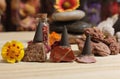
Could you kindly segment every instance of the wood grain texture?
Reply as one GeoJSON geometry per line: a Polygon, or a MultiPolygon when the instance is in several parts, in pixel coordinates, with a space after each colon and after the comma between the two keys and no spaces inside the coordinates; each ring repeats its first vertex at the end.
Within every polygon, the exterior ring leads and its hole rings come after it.
{"type": "MultiPolygon", "coordinates": [[[[97,62],[92,64],[83,64],[74,62],[72,63],[53,63],[47,62],[43,63],[35,62],[22,62],[13,64],[5,63],[2,59],[0,55],[0,79],[119,79],[120,77],[120,55],[110,55],[112,56],[102,57],[96,57],[97,62]]],[[[28,41],[33,39],[34,32],[12,32],[10,33],[0,33],[0,50],[2,46],[6,41],[9,41],[13,39],[14,39],[18,40],[24,43],[25,46],[27,42],[28,41]]],[[[77,46],[72,46],[73,49],[77,50],[77,46]]]]}

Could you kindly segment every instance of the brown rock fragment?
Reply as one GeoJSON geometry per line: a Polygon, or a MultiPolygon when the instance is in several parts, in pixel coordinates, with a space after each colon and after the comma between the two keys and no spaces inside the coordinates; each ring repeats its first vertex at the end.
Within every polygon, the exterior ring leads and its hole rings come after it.
{"type": "MultiPolygon", "coordinates": [[[[109,48],[105,43],[100,42],[96,43],[98,42],[92,42],[91,40],[91,50],[94,55],[101,56],[106,56],[110,55],[111,52],[109,48]]],[[[79,50],[80,53],[80,55],[82,51],[84,46],[85,41],[81,38],[80,39],[76,39],[77,44],[80,51],[79,50]]]]}
{"type": "Polygon", "coordinates": [[[111,55],[115,55],[119,53],[119,43],[117,41],[115,36],[110,36],[106,37],[103,41],[106,45],[108,45],[109,48],[111,52],[111,55]]]}
{"type": "Polygon", "coordinates": [[[109,46],[111,53],[111,55],[115,55],[119,54],[119,44],[116,42],[112,43],[109,45],[109,46]]]}
{"type": "Polygon", "coordinates": [[[99,29],[95,27],[93,28],[86,28],[84,31],[85,34],[90,34],[91,36],[91,40],[95,42],[98,42],[103,40],[104,39],[104,35],[101,30],[100,32],[100,29],[99,29]]]}
{"type": "Polygon", "coordinates": [[[43,48],[45,48],[43,43],[30,43],[32,44],[28,45],[27,49],[25,51],[25,55],[23,59],[23,61],[28,62],[41,62],[46,61],[47,57],[46,52],[45,54],[45,49],[43,48]]]}
{"type": "Polygon", "coordinates": [[[102,42],[103,42],[109,46],[111,43],[117,42],[116,37],[114,36],[109,36],[105,38],[102,42]]]}
{"type": "Polygon", "coordinates": [[[101,42],[97,43],[92,43],[92,48],[93,46],[92,52],[94,55],[101,56],[106,56],[110,55],[111,52],[110,51],[109,47],[105,44],[101,42]]]}
{"type": "Polygon", "coordinates": [[[73,52],[70,47],[56,46],[56,47],[52,49],[50,56],[50,60],[53,62],[71,62],[76,59],[75,58],[75,57],[73,52]]]}

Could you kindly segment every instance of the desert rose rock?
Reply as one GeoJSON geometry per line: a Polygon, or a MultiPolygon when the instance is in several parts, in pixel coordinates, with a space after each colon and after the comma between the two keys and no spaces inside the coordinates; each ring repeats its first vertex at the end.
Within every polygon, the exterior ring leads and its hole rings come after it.
{"type": "MultiPolygon", "coordinates": [[[[91,50],[94,55],[101,56],[106,56],[110,55],[111,52],[109,48],[105,43],[99,42],[98,43],[94,42],[91,41],[91,50]]],[[[85,41],[85,37],[82,36],[81,38],[77,39],[76,40],[77,45],[78,43],[78,47],[80,51],[79,50],[80,55],[82,53],[85,41]]]]}
{"type": "Polygon", "coordinates": [[[95,42],[99,42],[104,40],[104,36],[105,37],[103,33],[99,28],[95,27],[91,28],[86,28],[84,31],[85,34],[90,34],[91,36],[91,40],[95,42]]]}
{"type": "Polygon", "coordinates": [[[119,54],[119,43],[115,42],[113,44],[112,42],[109,46],[111,53],[111,55],[115,55],[119,54]]]}
{"type": "Polygon", "coordinates": [[[93,43],[92,45],[93,47],[92,52],[93,54],[99,56],[106,56],[110,55],[111,52],[108,46],[105,44],[101,42],[97,43],[93,43]]]}
{"type": "Polygon", "coordinates": [[[103,42],[107,45],[109,46],[111,43],[116,43],[117,41],[115,36],[108,36],[105,38],[104,39],[102,42],[103,42]]]}

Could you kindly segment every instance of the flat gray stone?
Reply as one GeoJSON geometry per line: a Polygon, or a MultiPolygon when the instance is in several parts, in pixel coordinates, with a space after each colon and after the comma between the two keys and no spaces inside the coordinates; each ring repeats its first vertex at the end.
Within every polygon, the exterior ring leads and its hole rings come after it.
{"type": "Polygon", "coordinates": [[[85,12],[81,10],[73,10],[75,11],[64,12],[54,13],[52,16],[52,20],[55,21],[67,21],[78,20],[82,19],[85,15],[85,12]]]}
{"type": "Polygon", "coordinates": [[[50,31],[61,32],[62,32],[63,28],[64,25],[65,27],[65,24],[67,28],[69,33],[83,33],[84,29],[90,27],[92,27],[92,25],[88,23],[80,21],[69,21],[65,22],[54,22],[51,24],[50,25],[50,31]]]}

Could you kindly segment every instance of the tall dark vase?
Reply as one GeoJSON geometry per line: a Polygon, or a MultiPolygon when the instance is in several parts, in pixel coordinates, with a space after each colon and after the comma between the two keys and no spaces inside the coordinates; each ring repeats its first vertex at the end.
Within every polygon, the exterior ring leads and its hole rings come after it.
{"type": "Polygon", "coordinates": [[[40,0],[41,5],[40,12],[43,13],[47,13],[48,15],[49,18],[54,12],[55,11],[54,6],[55,0],[40,0]]]}

